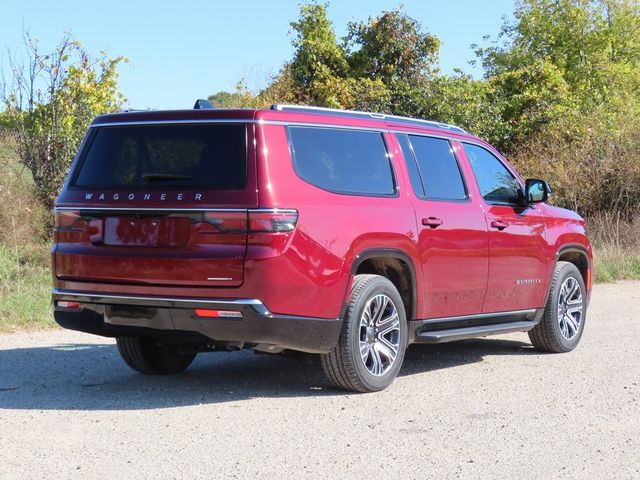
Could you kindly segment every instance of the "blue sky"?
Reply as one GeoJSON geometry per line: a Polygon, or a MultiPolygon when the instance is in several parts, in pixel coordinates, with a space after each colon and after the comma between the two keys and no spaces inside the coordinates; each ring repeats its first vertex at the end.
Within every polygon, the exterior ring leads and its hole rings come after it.
{"type": "MultiPolygon", "coordinates": [[[[250,88],[260,88],[292,54],[289,22],[297,18],[299,5],[297,0],[196,1],[134,0],[84,1],[56,0],[3,0],[0,9],[0,26],[1,66],[6,73],[6,50],[19,51],[23,28],[39,39],[44,51],[52,49],[65,31],[69,31],[92,52],[106,50],[110,56],[126,55],[132,63],[121,68],[120,85],[132,108],[190,108],[196,98],[203,98],[219,90],[233,90],[239,78],[245,78],[250,88]]],[[[334,1],[329,6],[329,15],[339,36],[345,35],[348,21],[359,20],[402,5],[407,13],[421,22],[423,28],[441,39],[441,66],[446,73],[457,67],[478,75],[467,63],[473,59],[471,43],[481,43],[484,35],[496,36],[504,15],[511,15],[514,0],[439,0],[404,0],[400,2],[377,0],[334,1]]]]}

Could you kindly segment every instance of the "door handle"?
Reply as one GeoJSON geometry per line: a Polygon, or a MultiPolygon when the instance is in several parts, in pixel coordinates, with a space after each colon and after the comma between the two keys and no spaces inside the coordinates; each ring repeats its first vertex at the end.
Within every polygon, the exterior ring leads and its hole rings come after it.
{"type": "Polygon", "coordinates": [[[491,227],[494,228],[495,228],[501,231],[508,227],[509,225],[508,223],[500,220],[493,220],[491,223],[491,227]]]}
{"type": "Polygon", "coordinates": [[[436,228],[441,225],[443,224],[443,223],[442,219],[435,217],[429,217],[427,218],[423,218],[422,220],[422,224],[423,226],[427,226],[431,228],[436,228]]]}

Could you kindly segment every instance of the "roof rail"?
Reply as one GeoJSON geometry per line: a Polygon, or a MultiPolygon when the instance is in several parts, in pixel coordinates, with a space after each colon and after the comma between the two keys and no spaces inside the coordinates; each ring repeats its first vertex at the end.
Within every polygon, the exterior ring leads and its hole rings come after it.
{"type": "Polygon", "coordinates": [[[362,111],[338,109],[321,107],[298,105],[275,104],[271,106],[271,110],[284,111],[295,111],[303,113],[323,113],[331,115],[350,117],[365,117],[390,121],[394,121],[400,123],[419,125],[462,133],[468,133],[460,127],[440,122],[414,118],[401,116],[391,115],[380,113],[362,111]]]}

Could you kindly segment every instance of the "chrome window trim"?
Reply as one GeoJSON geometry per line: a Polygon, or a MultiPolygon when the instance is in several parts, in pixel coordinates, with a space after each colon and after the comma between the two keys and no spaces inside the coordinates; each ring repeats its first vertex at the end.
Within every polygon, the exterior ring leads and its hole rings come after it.
{"type": "Polygon", "coordinates": [[[318,128],[327,128],[351,130],[355,130],[368,131],[380,133],[387,133],[390,131],[385,127],[371,127],[355,126],[340,124],[326,123],[304,122],[283,121],[271,120],[260,120],[256,122],[259,125],[271,125],[294,126],[318,128]]]}
{"type": "Polygon", "coordinates": [[[200,120],[150,120],[117,122],[109,122],[92,124],[89,128],[120,126],[155,125],[203,124],[232,124],[237,123],[267,125],[300,126],[334,128],[371,131],[380,132],[388,132],[389,130],[385,127],[374,127],[352,126],[341,124],[306,122],[299,122],[272,120],[234,119],[204,119],[200,120]]]}
{"type": "Polygon", "coordinates": [[[430,137],[448,140],[451,141],[461,142],[466,141],[456,137],[444,134],[429,133],[423,132],[417,132],[405,130],[391,129],[390,132],[397,135],[399,134],[421,136],[430,137]]]}
{"type": "Polygon", "coordinates": [[[246,209],[238,208],[237,209],[231,208],[178,208],[130,207],[118,207],[80,206],[76,207],[72,206],[61,206],[59,207],[54,207],[54,211],[120,211],[135,212],[139,211],[182,212],[238,212],[261,213],[298,213],[297,209],[263,208],[244,208],[246,209]]]}

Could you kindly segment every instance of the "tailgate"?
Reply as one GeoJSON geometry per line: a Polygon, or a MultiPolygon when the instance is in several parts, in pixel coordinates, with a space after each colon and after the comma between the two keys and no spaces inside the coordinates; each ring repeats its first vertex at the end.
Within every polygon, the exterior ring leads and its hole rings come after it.
{"type": "Polygon", "coordinates": [[[55,275],[59,278],[78,281],[187,286],[239,286],[243,281],[244,258],[246,254],[248,211],[258,206],[255,155],[252,129],[242,122],[223,121],[195,123],[178,121],[174,123],[101,124],[92,126],[57,203],[54,254],[55,275]]]}
{"type": "Polygon", "coordinates": [[[55,262],[55,271],[58,278],[79,281],[188,286],[239,286],[242,282],[247,239],[247,211],[165,212],[132,213],[94,210],[57,210],[55,262]]]}

